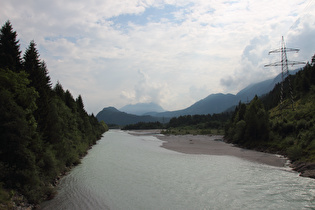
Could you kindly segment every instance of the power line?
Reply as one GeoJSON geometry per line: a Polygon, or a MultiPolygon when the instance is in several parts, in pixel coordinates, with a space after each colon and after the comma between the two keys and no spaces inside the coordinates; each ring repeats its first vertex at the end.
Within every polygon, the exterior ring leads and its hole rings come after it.
{"type": "Polygon", "coordinates": [[[310,0],[304,8],[300,13],[296,19],[296,21],[291,25],[289,29],[285,34],[288,34],[289,32],[290,31],[296,26],[301,17],[301,14],[306,13],[308,9],[309,10],[311,8],[311,4],[312,5],[314,0],[310,0]]]}
{"type": "Polygon", "coordinates": [[[289,87],[290,96],[291,98],[292,108],[294,111],[294,105],[293,94],[291,85],[289,75],[288,65],[292,65],[290,66],[301,64],[305,64],[305,62],[295,61],[288,61],[287,56],[287,52],[299,52],[299,49],[293,48],[286,48],[284,40],[284,38],[282,35],[282,39],[281,46],[279,49],[273,50],[270,51],[269,54],[274,53],[281,53],[281,61],[275,62],[270,64],[264,65],[264,67],[277,66],[281,66],[281,74],[282,80],[281,84],[280,101],[280,109],[284,108],[283,107],[283,95],[284,81],[286,77],[288,77],[289,87]]]}

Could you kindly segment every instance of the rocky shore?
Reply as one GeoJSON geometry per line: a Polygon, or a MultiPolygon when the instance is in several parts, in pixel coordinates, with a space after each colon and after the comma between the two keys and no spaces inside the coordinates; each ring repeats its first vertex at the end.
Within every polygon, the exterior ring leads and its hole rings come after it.
{"type": "Polygon", "coordinates": [[[300,175],[300,176],[305,177],[307,177],[315,179],[315,163],[296,162],[292,164],[293,169],[301,174],[300,175]]]}

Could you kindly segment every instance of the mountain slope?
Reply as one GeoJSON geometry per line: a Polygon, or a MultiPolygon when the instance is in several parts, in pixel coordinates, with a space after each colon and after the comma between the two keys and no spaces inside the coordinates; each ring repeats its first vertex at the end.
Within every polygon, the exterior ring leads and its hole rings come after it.
{"type": "MultiPolygon", "coordinates": [[[[281,82],[282,81],[282,77],[281,74],[278,74],[275,78],[266,80],[258,83],[252,84],[243,89],[236,94],[237,97],[239,101],[245,102],[249,101],[253,99],[255,95],[260,96],[261,96],[268,93],[274,88],[276,84],[281,82]]],[[[299,71],[302,69],[295,69],[297,70],[290,71],[290,75],[294,75],[299,71]]]]}
{"type": "Polygon", "coordinates": [[[114,124],[124,126],[122,125],[134,124],[140,122],[154,122],[158,121],[161,122],[165,121],[165,122],[169,121],[169,118],[163,118],[155,117],[147,115],[142,116],[134,115],[123,112],[120,111],[113,107],[108,107],[106,108],[105,108],[96,115],[96,118],[100,121],[104,120],[103,121],[107,124],[114,124]]]}
{"type": "Polygon", "coordinates": [[[129,104],[119,109],[120,111],[125,112],[129,114],[140,115],[144,115],[148,113],[152,113],[165,112],[165,110],[159,105],[155,103],[151,102],[152,103],[145,103],[129,104]]]}
{"type": "MultiPolygon", "coordinates": [[[[245,102],[249,101],[253,99],[255,95],[260,96],[264,95],[271,91],[277,83],[281,82],[281,73],[273,79],[269,79],[255,84],[252,84],[240,91],[235,95],[231,94],[224,94],[220,93],[216,94],[212,94],[185,109],[176,111],[168,112],[164,112],[155,114],[154,116],[165,117],[177,117],[183,115],[206,114],[210,114],[219,113],[223,112],[239,103],[239,101],[245,102]]],[[[300,69],[295,70],[290,72],[291,75],[296,74],[300,69]]]]}

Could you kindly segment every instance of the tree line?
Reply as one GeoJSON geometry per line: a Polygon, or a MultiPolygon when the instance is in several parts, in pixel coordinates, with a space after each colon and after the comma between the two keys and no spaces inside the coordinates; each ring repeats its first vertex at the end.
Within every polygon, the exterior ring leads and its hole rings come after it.
{"type": "Polygon", "coordinates": [[[225,123],[230,117],[230,113],[226,112],[224,112],[219,114],[195,115],[188,115],[171,118],[168,124],[167,123],[167,128],[171,128],[187,126],[194,126],[201,129],[204,128],[210,128],[215,129],[224,128],[225,123]]]}
{"type": "Polygon", "coordinates": [[[176,117],[171,118],[169,122],[164,124],[157,122],[141,122],[134,124],[127,125],[122,128],[124,130],[159,129],[162,129],[162,134],[212,134],[215,129],[217,131],[214,133],[220,133],[219,130],[223,131],[226,123],[231,117],[231,113],[227,112],[218,114],[196,115],[187,115],[176,117]]]}
{"type": "Polygon", "coordinates": [[[155,122],[140,122],[133,124],[129,124],[123,127],[122,130],[138,130],[155,129],[163,129],[165,127],[161,122],[157,121],[155,122]]]}
{"type": "Polygon", "coordinates": [[[38,203],[54,194],[52,184],[58,175],[65,172],[70,167],[79,163],[80,159],[108,128],[104,122],[99,122],[93,114],[89,115],[85,110],[81,94],[75,99],[69,90],[64,90],[59,81],[53,88],[46,64],[40,57],[35,41],[31,41],[22,57],[19,42],[16,31],[15,32],[9,20],[2,27],[0,33],[0,200],[5,200],[1,195],[8,196],[3,189],[10,189],[23,194],[30,203],[38,203]]]}

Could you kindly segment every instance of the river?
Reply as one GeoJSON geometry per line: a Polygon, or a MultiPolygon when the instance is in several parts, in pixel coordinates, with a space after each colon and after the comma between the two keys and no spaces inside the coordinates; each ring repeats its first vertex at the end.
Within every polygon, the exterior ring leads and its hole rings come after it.
{"type": "Polygon", "coordinates": [[[66,176],[60,182],[58,186],[58,193],[55,198],[42,204],[41,209],[49,210],[62,209],[79,209],[90,210],[105,209],[120,210],[131,209],[144,210],[157,209],[189,209],[315,209],[315,179],[299,177],[297,173],[287,168],[277,167],[251,162],[238,158],[230,156],[196,155],[178,153],[159,147],[163,143],[154,136],[135,136],[119,130],[109,130],[97,143],[82,160],[81,164],[76,167],[66,176]]]}

